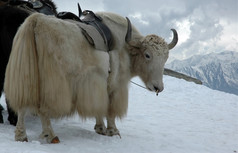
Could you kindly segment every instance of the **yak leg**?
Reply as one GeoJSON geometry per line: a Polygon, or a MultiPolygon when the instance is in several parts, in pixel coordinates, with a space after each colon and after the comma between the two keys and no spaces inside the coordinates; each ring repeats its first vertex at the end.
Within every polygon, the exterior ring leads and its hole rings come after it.
{"type": "Polygon", "coordinates": [[[103,118],[99,117],[96,117],[96,125],[94,127],[95,132],[102,135],[106,135],[106,128],[104,123],[103,118]]]}
{"type": "Polygon", "coordinates": [[[24,109],[20,109],[18,112],[18,119],[15,132],[15,140],[18,141],[23,141],[21,142],[25,141],[28,141],[26,133],[25,124],[24,126],[24,121],[26,110],[24,109]]]}
{"type": "Polygon", "coordinates": [[[47,142],[50,143],[59,143],[60,141],[58,137],[56,136],[55,135],[51,125],[50,119],[44,115],[42,114],[39,115],[41,120],[42,126],[42,130],[43,128],[42,134],[39,136],[43,139],[44,138],[46,138],[47,142]]]}
{"type": "Polygon", "coordinates": [[[2,112],[4,109],[0,103],[0,123],[3,123],[3,119],[2,112]]]}
{"type": "Polygon", "coordinates": [[[125,84],[125,87],[122,83],[122,87],[115,92],[111,93],[110,96],[110,103],[107,116],[107,135],[109,136],[118,135],[120,136],[119,130],[117,128],[115,122],[116,117],[122,118],[127,112],[128,104],[128,91],[127,84],[125,84]]]}
{"type": "Polygon", "coordinates": [[[12,125],[16,126],[17,120],[17,114],[10,108],[8,100],[6,99],[7,108],[8,112],[8,120],[10,123],[12,125]]]}
{"type": "MultiPolygon", "coordinates": [[[[1,69],[0,73],[1,71],[0,76],[0,99],[2,95],[3,86],[4,82],[3,84],[4,81],[5,73],[1,73],[6,71],[4,70],[3,72],[1,69]]],[[[0,123],[3,123],[3,119],[2,112],[4,109],[0,103],[0,123]]],[[[0,68],[3,68],[5,66],[0,66],[0,68]]],[[[2,63],[2,60],[1,61],[2,63]]]]}
{"type": "Polygon", "coordinates": [[[115,117],[107,117],[107,133],[105,133],[109,136],[118,135],[120,136],[119,130],[117,128],[115,122],[115,117]]]}

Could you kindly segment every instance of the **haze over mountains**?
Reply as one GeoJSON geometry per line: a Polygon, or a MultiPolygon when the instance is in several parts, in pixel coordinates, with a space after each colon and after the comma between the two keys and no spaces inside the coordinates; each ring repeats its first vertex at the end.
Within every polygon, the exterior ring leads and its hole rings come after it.
{"type": "Polygon", "coordinates": [[[166,65],[166,67],[171,69],[188,75],[196,78],[202,81],[204,85],[210,88],[238,95],[238,52],[228,51],[224,51],[226,52],[216,53],[212,53],[205,55],[197,55],[182,61],[178,60],[175,60],[170,63],[166,65]]]}

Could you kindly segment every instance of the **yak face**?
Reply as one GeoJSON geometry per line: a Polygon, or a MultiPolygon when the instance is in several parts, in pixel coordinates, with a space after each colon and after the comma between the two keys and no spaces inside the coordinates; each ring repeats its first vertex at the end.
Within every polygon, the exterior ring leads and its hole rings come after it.
{"type": "Polygon", "coordinates": [[[143,74],[140,74],[141,79],[142,79],[146,86],[149,90],[157,92],[161,92],[164,88],[163,83],[163,74],[165,62],[167,61],[169,55],[169,51],[167,43],[161,38],[159,36],[153,35],[149,35],[144,38],[144,39],[141,44],[142,51],[142,55],[141,57],[144,62],[140,62],[142,63],[141,67],[143,74]]]}
{"type": "Polygon", "coordinates": [[[133,39],[132,36],[132,27],[129,19],[127,18],[128,23],[128,27],[126,37],[125,39],[129,47],[128,47],[131,59],[133,69],[134,73],[133,75],[138,75],[142,79],[146,86],[149,90],[157,92],[161,92],[164,88],[163,81],[163,74],[165,62],[167,61],[169,54],[169,50],[173,48],[177,44],[178,40],[178,36],[176,30],[172,29],[174,37],[173,38],[172,42],[168,44],[160,37],[156,35],[148,35],[139,39],[133,39]]]}
{"type": "Polygon", "coordinates": [[[133,40],[129,42],[130,50],[130,54],[132,55],[133,65],[134,69],[138,72],[136,72],[143,81],[148,89],[151,91],[160,92],[164,89],[163,82],[163,74],[165,62],[167,61],[169,54],[169,50],[168,45],[161,37],[154,35],[148,35],[140,40],[134,41],[133,40]]]}

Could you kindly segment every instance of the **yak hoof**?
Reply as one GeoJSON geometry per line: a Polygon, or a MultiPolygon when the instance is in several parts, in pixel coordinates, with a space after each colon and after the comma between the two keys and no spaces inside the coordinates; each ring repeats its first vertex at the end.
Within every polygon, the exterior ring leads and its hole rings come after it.
{"type": "Polygon", "coordinates": [[[106,133],[108,137],[109,136],[112,136],[117,135],[121,138],[119,130],[115,128],[108,128],[106,133]]]}
{"type": "Polygon", "coordinates": [[[96,133],[103,135],[106,135],[106,127],[102,125],[95,125],[94,129],[96,133]]]}
{"type": "Polygon", "coordinates": [[[23,142],[28,142],[28,140],[29,139],[25,138],[24,137],[23,142]]]}
{"type": "Polygon", "coordinates": [[[60,141],[58,137],[57,136],[53,138],[51,142],[53,144],[60,143],[60,141]]]}
{"type": "Polygon", "coordinates": [[[28,142],[28,140],[26,136],[25,138],[15,139],[17,141],[24,142],[28,142]]]}

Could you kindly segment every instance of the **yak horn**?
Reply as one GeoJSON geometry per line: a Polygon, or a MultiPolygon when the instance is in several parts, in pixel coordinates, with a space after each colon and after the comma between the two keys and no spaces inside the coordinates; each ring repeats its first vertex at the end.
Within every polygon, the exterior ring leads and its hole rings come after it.
{"type": "Polygon", "coordinates": [[[82,14],[82,11],[80,6],[78,2],[77,6],[78,4],[78,8],[79,18],[80,18],[82,14]]]}
{"type": "Polygon", "coordinates": [[[171,29],[173,32],[173,37],[174,35],[172,42],[169,44],[168,45],[169,50],[175,47],[178,41],[178,35],[176,30],[175,29],[171,29]]]}
{"type": "Polygon", "coordinates": [[[132,28],[131,23],[128,17],[126,17],[128,24],[127,31],[126,35],[125,40],[127,43],[131,40],[132,34],[132,28]]]}

